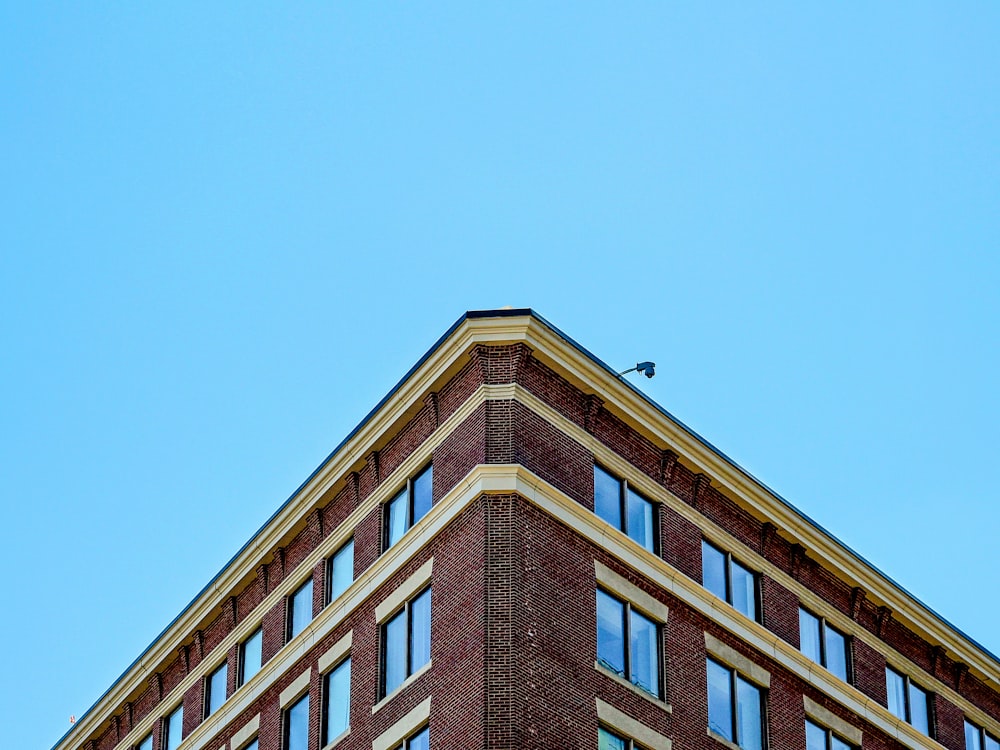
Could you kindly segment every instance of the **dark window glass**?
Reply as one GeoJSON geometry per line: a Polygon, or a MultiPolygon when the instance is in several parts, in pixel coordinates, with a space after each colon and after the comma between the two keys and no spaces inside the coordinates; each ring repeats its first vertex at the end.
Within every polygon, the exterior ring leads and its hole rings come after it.
{"type": "Polygon", "coordinates": [[[407,603],[402,610],[386,623],[383,629],[383,669],[382,692],[383,697],[391,693],[408,677],[425,665],[430,659],[431,615],[431,589],[429,588],[407,603]]]}
{"type": "Polygon", "coordinates": [[[753,572],[734,560],[730,554],[721,551],[703,539],[702,549],[703,586],[717,596],[726,601],[752,620],[758,620],[757,603],[757,577],[753,572]]]}
{"type": "Polygon", "coordinates": [[[260,670],[262,662],[262,630],[259,628],[240,645],[237,687],[241,686],[250,679],[260,670]]]}
{"type": "Polygon", "coordinates": [[[328,585],[327,600],[328,604],[334,601],[350,586],[354,579],[354,542],[352,538],[340,548],[330,559],[327,574],[328,585]]]}
{"type": "Polygon", "coordinates": [[[824,619],[818,617],[800,607],[799,611],[800,629],[800,651],[813,661],[824,666],[832,673],[844,681],[848,680],[848,645],[846,637],[827,623],[824,619]]]}
{"type": "Polygon", "coordinates": [[[598,750],[627,750],[627,745],[626,740],[600,727],[599,730],[599,739],[598,750]]]}
{"type": "Polygon", "coordinates": [[[929,722],[928,697],[926,692],[911,682],[909,682],[908,698],[910,706],[910,719],[909,723],[924,734],[929,736],[929,731],[930,727],[929,722]]]}
{"type": "Polygon", "coordinates": [[[597,594],[597,624],[598,658],[599,662],[619,675],[625,676],[625,642],[624,638],[625,626],[624,617],[625,607],[623,603],[598,589],[597,594]]]}
{"type": "Polygon", "coordinates": [[[630,681],[653,695],[659,695],[660,680],[659,675],[659,630],[656,624],[632,608],[630,604],[619,600],[600,590],[596,591],[597,625],[597,659],[600,664],[630,681]]]}
{"type": "Polygon", "coordinates": [[[763,750],[764,738],[762,694],[760,689],[743,678],[733,670],[707,658],[708,706],[710,731],[746,750],[763,750]]]}
{"type": "Polygon", "coordinates": [[[627,482],[617,478],[595,465],[594,470],[594,508],[597,515],[626,534],[649,551],[655,551],[655,513],[654,504],[628,487],[627,482]]]}
{"type": "Polygon", "coordinates": [[[283,750],[308,750],[309,718],[309,697],[308,692],[285,712],[284,725],[284,741],[282,746],[283,750]]]}
{"type": "Polygon", "coordinates": [[[722,600],[728,600],[727,576],[726,572],[727,564],[726,555],[721,551],[703,540],[702,550],[703,586],[722,600]]]}
{"type": "Polygon", "coordinates": [[[429,750],[429,728],[424,728],[424,729],[409,739],[405,744],[406,750],[429,750]]]}
{"type": "Polygon", "coordinates": [[[385,513],[385,529],[384,533],[386,549],[395,544],[411,526],[421,519],[432,507],[433,468],[431,464],[413,479],[407,482],[407,486],[388,503],[385,513]]]}
{"type": "Polygon", "coordinates": [[[601,518],[616,528],[623,528],[621,512],[620,489],[621,484],[619,480],[595,465],[594,470],[595,496],[595,513],[601,518]]]}
{"type": "Polygon", "coordinates": [[[312,619],[313,599],[312,579],[310,578],[291,595],[288,608],[288,616],[287,639],[290,640],[300,633],[312,619]]]}
{"type": "Polygon", "coordinates": [[[350,704],[350,680],[351,660],[348,658],[325,676],[324,691],[324,728],[322,746],[328,744],[347,730],[349,724],[350,704]]]}
{"type": "Polygon", "coordinates": [[[630,652],[631,682],[656,696],[659,692],[659,668],[657,628],[655,624],[634,610],[630,608],[630,652]]]}
{"type": "Polygon", "coordinates": [[[734,740],[734,731],[732,689],[732,679],[730,670],[711,660],[707,660],[708,710],[709,729],[730,742],[734,740]]]}
{"type": "Polygon", "coordinates": [[[180,744],[182,740],[183,722],[183,705],[176,708],[168,717],[164,725],[164,729],[163,746],[165,750],[175,750],[180,744]]]}
{"type": "Polygon", "coordinates": [[[153,750],[153,736],[150,732],[137,746],[137,750],[153,750]]]}
{"type": "Polygon", "coordinates": [[[822,728],[806,720],[806,750],[829,750],[827,747],[827,732],[822,728]]]}
{"type": "Polygon", "coordinates": [[[206,682],[205,711],[206,717],[215,712],[225,702],[226,697],[228,674],[228,667],[225,662],[209,676],[206,682]]]}
{"type": "Polygon", "coordinates": [[[923,733],[930,736],[930,724],[929,701],[927,692],[910,681],[909,677],[899,673],[887,666],[886,671],[887,705],[890,712],[899,718],[904,720],[923,733]]]}
{"type": "Polygon", "coordinates": [[[806,750],[852,750],[852,746],[837,736],[830,730],[813,723],[807,719],[806,724],[806,733],[807,745],[806,750]]]}

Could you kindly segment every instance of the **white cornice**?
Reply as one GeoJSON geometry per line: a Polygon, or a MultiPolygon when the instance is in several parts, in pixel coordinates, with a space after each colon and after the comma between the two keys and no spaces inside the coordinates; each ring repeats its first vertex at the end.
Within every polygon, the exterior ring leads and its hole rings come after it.
{"type": "MultiPolygon", "coordinates": [[[[932,643],[939,643],[981,676],[1000,684],[1000,665],[991,656],[953,630],[936,615],[907,594],[663,412],[570,341],[535,316],[467,317],[441,342],[327,460],[147,650],[51,750],[67,750],[95,732],[129,696],[141,690],[152,671],[164,662],[194,631],[311,511],[316,502],[375,447],[385,441],[428,392],[438,387],[461,367],[475,344],[524,343],[533,349],[535,357],[586,392],[597,392],[605,402],[605,406],[648,437],[678,453],[682,459],[704,471],[734,499],[754,513],[777,524],[785,535],[794,537],[810,550],[810,554],[849,582],[862,586],[871,598],[885,602],[901,620],[932,643]]],[[[485,400],[524,393],[523,389],[506,386],[481,386],[432,436],[418,453],[424,461],[431,450],[485,400]]],[[[404,466],[381,484],[376,495],[386,492],[404,466]]]]}

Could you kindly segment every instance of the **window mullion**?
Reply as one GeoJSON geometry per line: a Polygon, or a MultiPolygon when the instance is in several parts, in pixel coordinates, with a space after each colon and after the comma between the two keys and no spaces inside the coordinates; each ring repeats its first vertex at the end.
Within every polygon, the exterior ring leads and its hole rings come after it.
{"type": "Polygon", "coordinates": [[[629,602],[625,600],[623,608],[623,643],[625,676],[631,683],[632,679],[631,651],[630,646],[631,641],[630,628],[630,616],[631,606],[629,602]]]}
{"type": "Polygon", "coordinates": [[[731,553],[726,552],[725,559],[725,572],[726,602],[732,605],[734,603],[734,599],[732,585],[732,567],[733,561],[731,553]]]}
{"type": "Polygon", "coordinates": [[[731,704],[732,724],[732,735],[735,739],[736,743],[740,744],[738,713],[739,713],[738,700],[738,684],[736,670],[729,670],[731,683],[731,695],[730,700],[731,704]]]}
{"type": "Polygon", "coordinates": [[[627,479],[621,479],[619,495],[620,494],[619,502],[622,521],[622,531],[628,536],[628,519],[627,496],[628,487],[627,483],[627,479]]]}

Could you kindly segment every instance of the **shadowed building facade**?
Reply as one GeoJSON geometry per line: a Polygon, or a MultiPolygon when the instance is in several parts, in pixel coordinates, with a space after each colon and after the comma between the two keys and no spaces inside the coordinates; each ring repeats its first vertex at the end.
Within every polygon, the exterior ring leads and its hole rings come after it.
{"type": "Polygon", "coordinates": [[[467,313],[453,326],[63,738],[53,750],[347,750],[537,748],[864,750],[1000,750],[1000,665],[994,656],[945,622],[529,309],[467,313]]]}

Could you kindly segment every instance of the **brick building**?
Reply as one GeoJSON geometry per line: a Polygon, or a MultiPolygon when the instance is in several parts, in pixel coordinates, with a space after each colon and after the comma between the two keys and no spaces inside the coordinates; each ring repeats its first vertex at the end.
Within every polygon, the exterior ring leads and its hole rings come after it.
{"type": "Polygon", "coordinates": [[[996,658],[914,599],[529,309],[467,313],[451,328],[53,749],[58,750],[381,750],[433,748],[770,748],[774,750],[933,748],[997,750],[1000,733],[1000,666],[996,658]]]}

